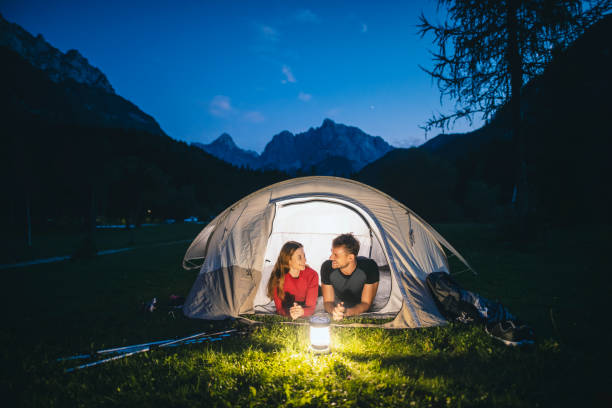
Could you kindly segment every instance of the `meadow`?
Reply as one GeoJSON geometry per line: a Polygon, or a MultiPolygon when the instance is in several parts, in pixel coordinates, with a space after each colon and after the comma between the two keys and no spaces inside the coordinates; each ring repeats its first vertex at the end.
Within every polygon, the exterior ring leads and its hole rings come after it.
{"type": "MultiPolygon", "coordinates": [[[[167,305],[170,294],[187,295],[197,272],[181,270],[182,255],[202,225],[171,225],[139,229],[129,239],[124,231],[102,231],[98,235],[104,249],[136,246],[135,250],[91,258],[2,270],[3,328],[0,333],[2,363],[0,378],[3,406],[50,407],[136,406],[141,407],[319,406],[506,407],[609,406],[612,399],[610,365],[609,297],[612,289],[606,274],[610,228],[599,225],[549,229],[520,244],[505,239],[498,228],[488,225],[456,224],[435,226],[471,263],[480,274],[462,273],[455,278],[466,288],[501,302],[535,329],[537,340],[533,347],[509,348],[487,335],[482,327],[457,324],[424,329],[388,330],[377,328],[332,327],[333,353],[318,356],[308,352],[308,327],[284,324],[283,317],[252,317],[263,323],[224,340],[157,350],[67,374],[64,370],[83,361],[56,361],[60,358],[107,348],[186,336],[194,333],[242,326],[236,321],[204,321],[187,319],[167,305]],[[160,307],[150,314],[141,307],[156,296],[160,307]]],[[[43,243],[37,253],[60,256],[70,252],[76,239],[49,235],[36,241],[53,243],[53,252],[43,243]]]]}

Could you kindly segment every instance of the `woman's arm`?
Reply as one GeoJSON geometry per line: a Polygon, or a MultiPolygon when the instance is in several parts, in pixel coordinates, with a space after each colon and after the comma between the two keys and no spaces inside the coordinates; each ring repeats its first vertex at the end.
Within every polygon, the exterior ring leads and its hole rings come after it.
{"type": "Polygon", "coordinates": [[[308,281],[307,290],[305,300],[304,312],[304,316],[308,316],[312,315],[315,309],[317,301],[318,295],[319,283],[319,279],[318,275],[315,271],[311,269],[312,273],[308,281]]]}
{"type": "Polygon", "coordinates": [[[287,310],[283,307],[282,302],[283,301],[279,298],[277,290],[275,290],[274,295],[274,301],[277,313],[278,314],[285,316],[287,316],[287,310]]]}

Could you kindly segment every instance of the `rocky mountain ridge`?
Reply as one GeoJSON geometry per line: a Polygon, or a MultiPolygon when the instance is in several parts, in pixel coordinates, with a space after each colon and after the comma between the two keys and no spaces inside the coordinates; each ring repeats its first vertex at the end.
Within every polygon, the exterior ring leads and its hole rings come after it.
{"type": "Polygon", "coordinates": [[[70,79],[82,84],[102,89],[107,92],[114,94],[114,89],[104,74],[97,68],[90,65],[87,59],[74,49],[69,50],[65,54],[47,42],[40,33],[35,37],[17,24],[8,22],[0,13],[0,45],[13,50],[37,68],[45,72],[52,81],[58,83],[70,79]]]}
{"type": "Polygon", "coordinates": [[[256,152],[249,150],[243,150],[236,145],[230,135],[224,132],[223,134],[210,144],[203,144],[195,142],[192,145],[199,148],[220,159],[239,167],[258,168],[259,156],[256,152]]]}
{"type": "Polygon", "coordinates": [[[196,143],[194,145],[221,159],[229,162],[235,165],[249,167],[253,169],[269,169],[280,170],[292,175],[299,172],[326,175],[347,176],[356,172],[369,163],[378,159],[393,149],[381,136],[371,136],[356,127],[336,123],[330,119],[325,119],[320,127],[311,128],[304,132],[295,135],[285,130],[273,136],[260,155],[252,151],[246,151],[236,146],[231,137],[225,133],[213,142],[207,145],[196,143]]]}
{"type": "Polygon", "coordinates": [[[2,60],[0,84],[3,90],[2,103],[11,114],[19,116],[25,115],[37,117],[57,123],[76,123],[82,125],[141,130],[160,135],[165,134],[153,117],[140,110],[136,105],[116,94],[106,76],[97,68],[90,65],[85,57],[75,50],[63,53],[45,41],[42,35],[33,36],[17,24],[8,22],[0,14],[0,59],[2,60]]]}

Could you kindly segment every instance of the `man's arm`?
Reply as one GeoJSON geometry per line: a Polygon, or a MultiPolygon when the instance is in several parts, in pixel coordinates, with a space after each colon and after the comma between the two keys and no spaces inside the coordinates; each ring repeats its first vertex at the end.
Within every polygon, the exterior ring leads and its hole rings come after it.
{"type": "Polygon", "coordinates": [[[334,301],[335,297],[334,290],[332,285],[322,284],[321,287],[322,287],[322,291],[325,311],[331,314],[333,313],[334,309],[334,301]]]}
{"type": "Polygon", "coordinates": [[[379,285],[379,282],[376,282],[372,284],[364,284],[361,297],[361,302],[353,307],[345,310],[345,316],[356,316],[361,314],[367,311],[371,307],[379,285]]]}

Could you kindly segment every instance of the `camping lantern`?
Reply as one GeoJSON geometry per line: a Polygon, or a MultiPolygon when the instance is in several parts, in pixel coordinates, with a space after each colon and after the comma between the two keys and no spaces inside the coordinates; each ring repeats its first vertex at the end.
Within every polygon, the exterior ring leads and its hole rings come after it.
{"type": "Polygon", "coordinates": [[[330,353],[330,317],[326,314],[318,314],[310,317],[310,347],[313,352],[318,353],[330,353]]]}

